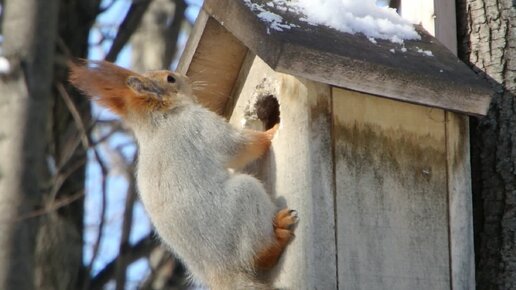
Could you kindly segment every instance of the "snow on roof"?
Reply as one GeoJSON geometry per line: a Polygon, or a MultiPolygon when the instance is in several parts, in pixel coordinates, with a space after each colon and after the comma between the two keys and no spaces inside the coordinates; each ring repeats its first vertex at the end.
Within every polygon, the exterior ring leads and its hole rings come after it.
{"type": "Polygon", "coordinates": [[[282,16],[275,13],[270,9],[274,8],[280,11],[287,11],[295,13],[299,15],[299,19],[312,25],[323,25],[337,30],[343,32],[353,34],[359,33],[363,34],[374,43],[374,39],[381,39],[388,40],[394,43],[403,44],[403,40],[419,40],[420,38],[414,27],[409,21],[402,18],[397,14],[395,10],[387,7],[378,7],[374,0],[269,0],[263,4],[254,3],[250,0],[244,0],[244,2],[263,22],[267,23],[269,28],[274,30],[281,31],[290,29],[297,25],[285,21],[282,16]]]}

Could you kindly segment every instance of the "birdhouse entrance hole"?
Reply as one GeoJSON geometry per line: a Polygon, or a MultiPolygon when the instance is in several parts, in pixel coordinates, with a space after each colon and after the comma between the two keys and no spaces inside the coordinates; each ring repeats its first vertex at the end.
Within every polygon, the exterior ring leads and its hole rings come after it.
{"type": "Polygon", "coordinates": [[[254,107],[257,117],[263,124],[266,130],[270,129],[276,124],[280,122],[280,116],[279,103],[276,97],[271,94],[258,97],[254,107]]]}

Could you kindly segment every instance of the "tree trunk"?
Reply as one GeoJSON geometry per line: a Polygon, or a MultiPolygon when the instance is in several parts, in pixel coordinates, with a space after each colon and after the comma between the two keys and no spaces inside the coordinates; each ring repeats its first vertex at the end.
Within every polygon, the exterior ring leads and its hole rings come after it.
{"type": "Polygon", "coordinates": [[[67,69],[65,61],[72,56],[86,58],[88,51],[88,38],[90,29],[99,11],[100,0],[60,0],[60,5],[57,28],[58,33],[56,70],[52,80],[54,89],[51,98],[51,111],[48,125],[51,129],[47,131],[47,158],[53,165],[51,186],[45,195],[43,201],[46,211],[40,218],[40,226],[37,237],[36,256],[36,290],[53,290],[80,289],[88,274],[83,272],[83,231],[85,171],[87,159],[85,146],[81,142],[87,133],[81,131],[81,126],[89,129],[90,119],[90,106],[87,98],[71,90],[69,95],[64,89],[67,85],[67,69]],[[73,110],[79,115],[80,121],[74,119],[72,115],[73,110]]]}
{"type": "Polygon", "coordinates": [[[474,119],[471,123],[472,149],[472,166],[474,199],[477,289],[516,289],[516,178],[515,174],[516,166],[516,105],[514,101],[516,90],[516,30],[516,8],[513,0],[457,0],[459,31],[459,56],[493,84],[496,91],[491,107],[487,116],[479,120],[474,119]]]}
{"type": "Polygon", "coordinates": [[[133,36],[131,41],[133,49],[132,60],[132,66],[135,71],[142,72],[150,70],[163,69],[168,69],[175,56],[178,37],[184,17],[184,13],[186,8],[186,4],[184,0],[154,0],[144,15],[140,26],[133,36]]]}
{"type": "Polygon", "coordinates": [[[0,115],[2,119],[0,126],[0,195],[0,289],[34,289],[35,237],[38,227],[38,219],[28,217],[32,212],[38,209],[43,193],[48,185],[48,173],[45,155],[49,107],[54,59],[54,48],[57,32],[57,24],[58,0],[41,1],[37,0],[6,0],[2,26],[3,40],[3,54],[11,67],[0,75],[0,115]]]}
{"type": "MultiPolygon", "coordinates": [[[[77,1],[56,0],[48,1],[33,0],[29,1],[7,0],[2,25],[4,40],[3,52],[13,69],[0,77],[0,112],[3,120],[0,124],[0,153],[3,157],[0,163],[0,263],[0,289],[78,289],[80,273],[82,268],[83,202],[84,177],[86,158],[86,150],[79,141],[81,133],[72,117],[70,106],[64,100],[63,91],[55,88],[63,88],[67,78],[66,59],[72,56],[87,57],[89,30],[99,11],[99,0],[77,1]]],[[[85,121],[89,119],[89,104],[86,98],[76,95],[67,96],[71,99],[74,108],[85,121]]]]}

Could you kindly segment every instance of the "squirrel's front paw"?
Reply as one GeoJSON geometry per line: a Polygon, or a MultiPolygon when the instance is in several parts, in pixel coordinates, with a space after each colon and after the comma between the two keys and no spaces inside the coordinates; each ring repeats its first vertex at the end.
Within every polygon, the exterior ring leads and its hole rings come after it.
{"type": "Polygon", "coordinates": [[[271,128],[265,132],[267,135],[270,141],[271,140],[272,140],[277,131],[278,131],[279,127],[279,123],[276,124],[271,128]]]}

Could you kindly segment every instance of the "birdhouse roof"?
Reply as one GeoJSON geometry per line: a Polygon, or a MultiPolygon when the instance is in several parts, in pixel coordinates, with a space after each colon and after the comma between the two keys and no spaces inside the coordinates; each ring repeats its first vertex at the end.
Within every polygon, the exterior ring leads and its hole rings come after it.
{"type": "Polygon", "coordinates": [[[219,60],[233,62],[222,66],[231,66],[234,71],[226,67],[224,72],[214,72],[222,78],[226,78],[226,88],[220,91],[230,93],[248,51],[257,55],[276,71],[281,72],[332,85],[392,99],[473,115],[485,115],[491,99],[492,90],[488,83],[479,77],[450,51],[420,27],[416,28],[421,37],[421,40],[406,40],[401,44],[379,39],[373,40],[360,33],[352,34],[343,32],[321,25],[314,25],[300,19],[299,14],[272,5],[267,7],[268,11],[280,17],[290,27],[274,29],[264,19],[262,11],[253,8],[253,4],[262,7],[267,4],[268,0],[205,0],[198,25],[186,48],[192,50],[186,53],[180,63],[179,69],[188,74],[195,73],[191,67],[196,58],[203,58],[206,67],[206,60],[212,58],[215,63],[219,60]],[[212,42],[201,44],[203,38],[211,38],[212,42]]]}

